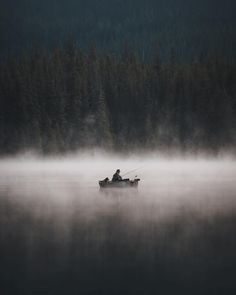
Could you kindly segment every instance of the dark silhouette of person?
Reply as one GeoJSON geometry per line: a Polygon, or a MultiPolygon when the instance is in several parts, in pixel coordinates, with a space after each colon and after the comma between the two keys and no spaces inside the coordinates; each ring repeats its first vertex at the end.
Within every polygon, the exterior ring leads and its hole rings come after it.
{"type": "Polygon", "coordinates": [[[113,182],[122,181],[122,177],[120,175],[120,171],[121,170],[117,169],[115,174],[113,176],[112,180],[113,182]]]}

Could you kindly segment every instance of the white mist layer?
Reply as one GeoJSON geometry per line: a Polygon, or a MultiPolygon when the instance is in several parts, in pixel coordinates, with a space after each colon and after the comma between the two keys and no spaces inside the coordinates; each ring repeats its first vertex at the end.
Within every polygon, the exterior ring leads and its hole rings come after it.
{"type": "Polygon", "coordinates": [[[130,221],[135,222],[146,220],[159,221],[172,216],[179,216],[183,213],[188,214],[191,220],[191,212],[198,214],[199,218],[209,215],[223,214],[236,211],[236,164],[234,160],[226,159],[171,159],[136,157],[130,158],[108,157],[95,155],[91,156],[43,159],[27,158],[1,159],[0,164],[0,200],[8,200],[17,208],[27,210],[41,218],[51,216],[57,220],[68,220],[78,218],[86,220],[109,214],[121,214],[130,221]],[[133,179],[136,175],[141,179],[138,189],[120,190],[101,192],[99,188],[98,181],[107,177],[111,178],[117,168],[121,169],[121,175],[129,171],[136,170],[124,177],[133,179]]]}

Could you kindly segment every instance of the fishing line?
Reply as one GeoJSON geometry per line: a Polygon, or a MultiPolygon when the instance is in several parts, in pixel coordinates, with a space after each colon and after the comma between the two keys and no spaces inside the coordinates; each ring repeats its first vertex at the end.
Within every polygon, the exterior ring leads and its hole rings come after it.
{"type": "Polygon", "coordinates": [[[123,178],[124,176],[136,171],[140,170],[146,167],[147,166],[144,166],[140,167],[136,169],[129,171],[122,175],[123,178]]]}

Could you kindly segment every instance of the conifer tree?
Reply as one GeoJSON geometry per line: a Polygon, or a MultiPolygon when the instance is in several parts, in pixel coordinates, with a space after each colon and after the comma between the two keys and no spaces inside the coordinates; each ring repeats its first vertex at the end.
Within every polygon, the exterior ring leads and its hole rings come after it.
{"type": "Polygon", "coordinates": [[[103,90],[101,89],[100,88],[100,93],[98,98],[98,102],[96,118],[97,126],[97,142],[100,147],[106,147],[111,148],[112,146],[112,136],[110,128],[110,124],[108,111],[106,101],[103,90]]]}

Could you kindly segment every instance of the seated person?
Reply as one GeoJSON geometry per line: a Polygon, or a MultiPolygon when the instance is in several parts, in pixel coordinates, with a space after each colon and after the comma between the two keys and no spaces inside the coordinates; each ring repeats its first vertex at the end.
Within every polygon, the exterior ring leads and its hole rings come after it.
{"type": "Polygon", "coordinates": [[[120,175],[120,171],[118,168],[116,172],[113,176],[112,181],[113,182],[122,181],[122,177],[120,175]]]}

